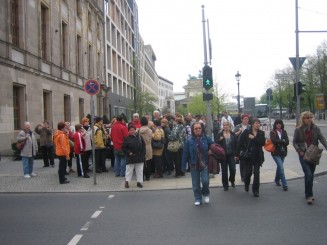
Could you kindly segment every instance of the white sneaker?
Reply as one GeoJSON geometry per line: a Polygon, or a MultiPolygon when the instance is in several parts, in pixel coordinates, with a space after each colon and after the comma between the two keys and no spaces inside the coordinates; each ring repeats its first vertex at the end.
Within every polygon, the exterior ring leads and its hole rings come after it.
{"type": "Polygon", "coordinates": [[[31,178],[31,176],[27,174],[23,176],[23,177],[27,179],[30,178],[31,178]]]}
{"type": "Polygon", "coordinates": [[[205,204],[209,204],[210,200],[209,196],[204,196],[204,200],[205,204]]]}
{"type": "Polygon", "coordinates": [[[195,201],[194,204],[196,206],[198,206],[202,203],[199,201],[195,201]]]}
{"type": "Polygon", "coordinates": [[[38,176],[34,173],[31,173],[30,176],[33,177],[38,176]]]}

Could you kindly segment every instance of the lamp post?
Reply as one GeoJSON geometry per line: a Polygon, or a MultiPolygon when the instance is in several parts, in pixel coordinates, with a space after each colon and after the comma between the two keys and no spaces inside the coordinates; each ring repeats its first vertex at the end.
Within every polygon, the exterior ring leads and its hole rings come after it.
{"type": "Polygon", "coordinates": [[[241,76],[241,75],[238,70],[237,73],[235,76],[237,82],[238,88],[238,94],[237,98],[238,106],[238,113],[239,113],[241,112],[240,107],[240,92],[239,83],[241,76]]]}

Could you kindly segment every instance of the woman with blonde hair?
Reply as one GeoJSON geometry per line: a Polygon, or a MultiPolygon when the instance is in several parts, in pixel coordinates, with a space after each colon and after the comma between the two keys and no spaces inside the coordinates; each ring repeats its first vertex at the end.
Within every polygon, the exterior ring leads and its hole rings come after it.
{"type": "Polygon", "coordinates": [[[307,201],[308,205],[312,205],[314,200],[313,193],[313,182],[316,165],[304,160],[304,155],[306,150],[311,144],[316,145],[319,144],[318,140],[327,150],[327,143],[325,138],[322,134],[320,129],[313,121],[313,115],[310,111],[306,111],[301,114],[300,120],[300,124],[295,130],[293,140],[293,145],[299,156],[300,163],[302,167],[304,173],[305,189],[305,197],[307,201]]]}

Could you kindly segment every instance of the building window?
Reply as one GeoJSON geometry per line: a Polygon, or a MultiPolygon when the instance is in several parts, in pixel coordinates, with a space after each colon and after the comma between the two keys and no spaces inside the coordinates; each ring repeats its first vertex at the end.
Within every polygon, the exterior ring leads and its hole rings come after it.
{"type": "Polygon", "coordinates": [[[82,0],[76,0],[76,12],[78,17],[81,18],[82,18],[82,2],[81,4],[82,0]]]}
{"type": "Polygon", "coordinates": [[[64,121],[67,122],[71,122],[71,102],[70,95],[64,95],[64,121]]]}
{"type": "Polygon", "coordinates": [[[88,26],[89,30],[91,30],[92,24],[91,17],[91,13],[89,10],[88,15],[88,26]]]}
{"type": "Polygon", "coordinates": [[[26,89],[22,86],[18,86],[14,85],[13,88],[13,106],[14,124],[14,130],[18,130],[22,128],[23,124],[24,116],[24,106],[25,96],[24,89],[26,89]]]}
{"type": "Polygon", "coordinates": [[[49,9],[45,6],[42,3],[41,5],[41,55],[42,59],[47,60],[48,58],[48,51],[47,53],[48,47],[48,15],[49,9]]]}
{"type": "Polygon", "coordinates": [[[79,98],[79,116],[80,122],[84,116],[84,98],[79,98]]]}
{"type": "Polygon", "coordinates": [[[51,99],[51,92],[49,91],[43,91],[43,116],[44,116],[43,120],[49,122],[53,121],[52,120],[52,114],[51,110],[52,106],[51,99]]]}
{"type": "Polygon", "coordinates": [[[79,75],[81,75],[81,46],[82,48],[81,36],[77,35],[76,52],[76,73],[79,75]]]}
{"type": "Polygon", "coordinates": [[[19,17],[18,0],[11,0],[11,29],[12,39],[12,43],[14,46],[19,47],[19,17]]]}
{"type": "Polygon", "coordinates": [[[67,24],[64,22],[62,22],[62,67],[67,69],[68,61],[68,41],[67,24]]]}

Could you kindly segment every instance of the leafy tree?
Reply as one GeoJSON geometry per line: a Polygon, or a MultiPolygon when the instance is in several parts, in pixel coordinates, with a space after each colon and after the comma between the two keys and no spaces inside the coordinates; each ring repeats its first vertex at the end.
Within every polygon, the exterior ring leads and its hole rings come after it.
{"type": "Polygon", "coordinates": [[[152,113],[155,109],[154,103],[158,101],[157,100],[156,96],[146,91],[144,91],[140,88],[142,87],[136,87],[135,90],[135,98],[134,103],[129,106],[129,107],[132,111],[132,109],[140,114],[140,116],[147,114],[152,114],[152,113]]]}

